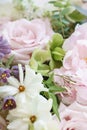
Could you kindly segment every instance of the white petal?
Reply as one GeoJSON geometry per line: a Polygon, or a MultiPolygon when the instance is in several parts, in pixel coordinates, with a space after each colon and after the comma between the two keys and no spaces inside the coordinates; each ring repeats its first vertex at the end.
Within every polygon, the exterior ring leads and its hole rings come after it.
{"type": "Polygon", "coordinates": [[[3,97],[15,95],[17,92],[18,94],[18,89],[12,86],[5,86],[7,85],[0,87],[0,97],[3,97]]]}
{"type": "Polygon", "coordinates": [[[46,123],[44,123],[44,122],[40,120],[41,121],[36,121],[34,124],[34,130],[48,130],[47,125],[46,127],[46,123]]]}
{"type": "MultiPolygon", "coordinates": [[[[58,119],[54,120],[51,120],[47,122],[47,124],[48,130],[60,130],[59,127],[59,123],[58,119]]],[[[56,116],[56,118],[57,118],[57,117],[56,116]]]]}
{"type": "Polygon", "coordinates": [[[52,99],[47,100],[47,99],[42,96],[39,96],[38,101],[38,105],[37,103],[38,106],[37,107],[38,111],[37,109],[38,113],[38,118],[46,121],[50,119],[51,119],[51,115],[50,111],[52,107],[52,99]],[[44,106],[46,107],[43,107],[44,106]]]}
{"type": "Polygon", "coordinates": [[[7,126],[8,130],[28,130],[28,122],[25,121],[21,119],[17,119],[12,122],[7,126]]]}
{"type": "Polygon", "coordinates": [[[42,85],[44,84],[38,83],[33,83],[29,85],[26,89],[27,96],[28,95],[31,97],[38,95],[41,91],[47,91],[49,90],[42,85]]]}
{"type": "Polygon", "coordinates": [[[20,64],[18,64],[19,70],[19,76],[20,84],[23,84],[23,72],[22,65],[20,64]]]}
{"type": "Polygon", "coordinates": [[[18,108],[17,106],[17,108],[9,111],[8,119],[10,117],[14,118],[13,119],[17,118],[15,119],[19,118],[23,118],[28,117],[28,115],[27,110],[26,112],[24,108],[23,110],[24,106],[23,108],[18,108]]]}
{"type": "Polygon", "coordinates": [[[18,107],[22,107],[25,102],[26,104],[28,100],[26,95],[25,92],[20,92],[22,93],[18,93],[15,97],[16,102],[18,107]]]}
{"type": "Polygon", "coordinates": [[[29,85],[29,84],[35,75],[35,72],[31,69],[30,68],[27,64],[25,67],[25,77],[24,82],[25,86],[28,85],[29,85]]]}
{"type": "Polygon", "coordinates": [[[20,84],[18,80],[15,78],[11,76],[12,77],[10,77],[7,79],[10,85],[14,86],[14,87],[18,88],[20,84]]]}
{"type": "Polygon", "coordinates": [[[30,86],[30,84],[42,83],[43,78],[41,77],[43,76],[39,76],[35,75],[31,77],[33,78],[30,80],[29,78],[28,80],[25,84],[26,87],[30,86]]]}

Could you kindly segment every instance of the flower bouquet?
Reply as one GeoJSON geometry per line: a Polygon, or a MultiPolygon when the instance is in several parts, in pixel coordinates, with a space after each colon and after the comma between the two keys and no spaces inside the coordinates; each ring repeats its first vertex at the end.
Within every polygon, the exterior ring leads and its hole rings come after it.
{"type": "Polygon", "coordinates": [[[84,1],[78,0],[78,2],[71,0],[53,0],[55,1],[49,0],[4,0],[0,2],[0,130],[87,130],[87,30],[87,22],[87,4],[85,0],[84,1]]]}

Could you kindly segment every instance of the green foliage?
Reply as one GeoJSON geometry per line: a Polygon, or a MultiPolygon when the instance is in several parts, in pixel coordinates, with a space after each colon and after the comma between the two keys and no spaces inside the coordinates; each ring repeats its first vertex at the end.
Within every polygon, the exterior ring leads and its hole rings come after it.
{"type": "Polygon", "coordinates": [[[52,98],[53,102],[52,109],[53,107],[53,111],[57,116],[60,121],[60,118],[58,110],[58,104],[56,96],[52,93],[49,93],[49,97],[52,98]]]}
{"type": "Polygon", "coordinates": [[[62,87],[56,85],[53,81],[53,74],[51,75],[49,76],[51,77],[47,78],[49,79],[43,82],[45,86],[45,87],[49,88],[49,92],[52,93],[60,92],[64,92],[66,89],[62,87]]]}
{"type": "Polygon", "coordinates": [[[60,120],[59,115],[58,108],[59,104],[58,106],[58,101],[56,96],[55,93],[60,93],[66,91],[66,89],[62,87],[56,85],[53,81],[53,75],[52,75],[47,79],[49,80],[44,80],[43,84],[44,84],[45,87],[49,89],[48,95],[46,92],[45,94],[46,98],[52,98],[53,102],[52,109],[53,107],[52,111],[53,109],[53,113],[55,113],[60,120]]]}
{"type": "Polygon", "coordinates": [[[86,17],[77,10],[74,10],[69,16],[70,18],[77,22],[79,22],[83,20],[85,20],[86,17]]]}
{"type": "Polygon", "coordinates": [[[58,33],[57,33],[53,35],[52,39],[49,43],[51,52],[51,55],[54,61],[57,61],[55,62],[60,61],[62,63],[63,58],[65,54],[64,50],[62,49],[62,45],[64,41],[63,37],[61,37],[63,36],[58,33]]]}
{"type": "Polygon", "coordinates": [[[57,33],[55,33],[52,38],[47,45],[47,48],[45,50],[41,49],[36,49],[33,53],[32,55],[29,63],[32,69],[36,70],[35,71],[40,73],[45,76],[48,76],[51,71],[55,68],[57,68],[61,67],[63,58],[65,54],[64,50],[62,49],[62,45],[64,40],[62,36],[63,35],[61,35],[57,33]]]}
{"type": "Polygon", "coordinates": [[[59,47],[56,47],[52,52],[52,53],[54,60],[62,61],[65,54],[64,50],[59,47]]]}
{"type": "Polygon", "coordinates": [[[7,67],[5,68],[10,68],[10,66],[12,63],[14,59],[14,58],[13,54],[7,61],[5,66],[7,67]]]}
{"type": "Polygon", "coordinates": [[[56,49],[54,48],[62,45],[64,40],[61,34],[57,33],[55,33],[52,38],[52,41],[50,43],[49,41],[50,47],[51,50],[56,49]]]}
{"type": "Polygon", "coordinates": [[[33,69],[37,72],[39,72],[43,75],[47,75],[50,70],[49,64],[48,65],[47,62],[49,63],[50,60],[51,60],[51,56],[49,51],[47,50],[42,50],[38,49],[34,51],[31,58],[29,63],[32,69],[33,69]]]}
{"type": "Polygon", "coordinates": [[[87,14],[86,10],[83,9],[73,5],[72,6],[69,0],[54,0],[56,1],[51,1],[50,4],[53,4],[56,8],[55,12],[54,10],[53,13],[53,14],[51,18],[51,21],[54,31],[62,34],[64,38],[70,37],[69,36],[74,30],[75,27],[78,21],[79,23],[83,22],[83,20],[87,18],[87,14]]]}

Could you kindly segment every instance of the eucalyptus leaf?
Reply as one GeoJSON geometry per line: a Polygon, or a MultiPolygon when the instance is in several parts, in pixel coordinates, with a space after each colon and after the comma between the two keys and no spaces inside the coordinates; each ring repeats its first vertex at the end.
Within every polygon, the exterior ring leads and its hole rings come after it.
{"type": "Polygon", "coordinates": [[[75,7],[71,6],[69,6],[65,8],[59,13],[62,15],[66,15],[67,13],[67,15],[72,13],[75,9],[75,7]]]}

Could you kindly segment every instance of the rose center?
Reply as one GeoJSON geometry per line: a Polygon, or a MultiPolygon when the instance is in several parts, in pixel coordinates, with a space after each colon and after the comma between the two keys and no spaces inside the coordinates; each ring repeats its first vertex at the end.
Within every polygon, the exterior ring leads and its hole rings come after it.
{"type": "Polygon", "coordinates": [[[30,117],[30,120],[33,124],[35,122],[37,118],[35,117],[37,116],[33,115],[30,117]]]}
{"type": "Polygon", "coordinates": [[[20,93],[21,92],[25,91],[25,86],[21,85],[20,85],[18,89],[19,89],[20,93]]]}

